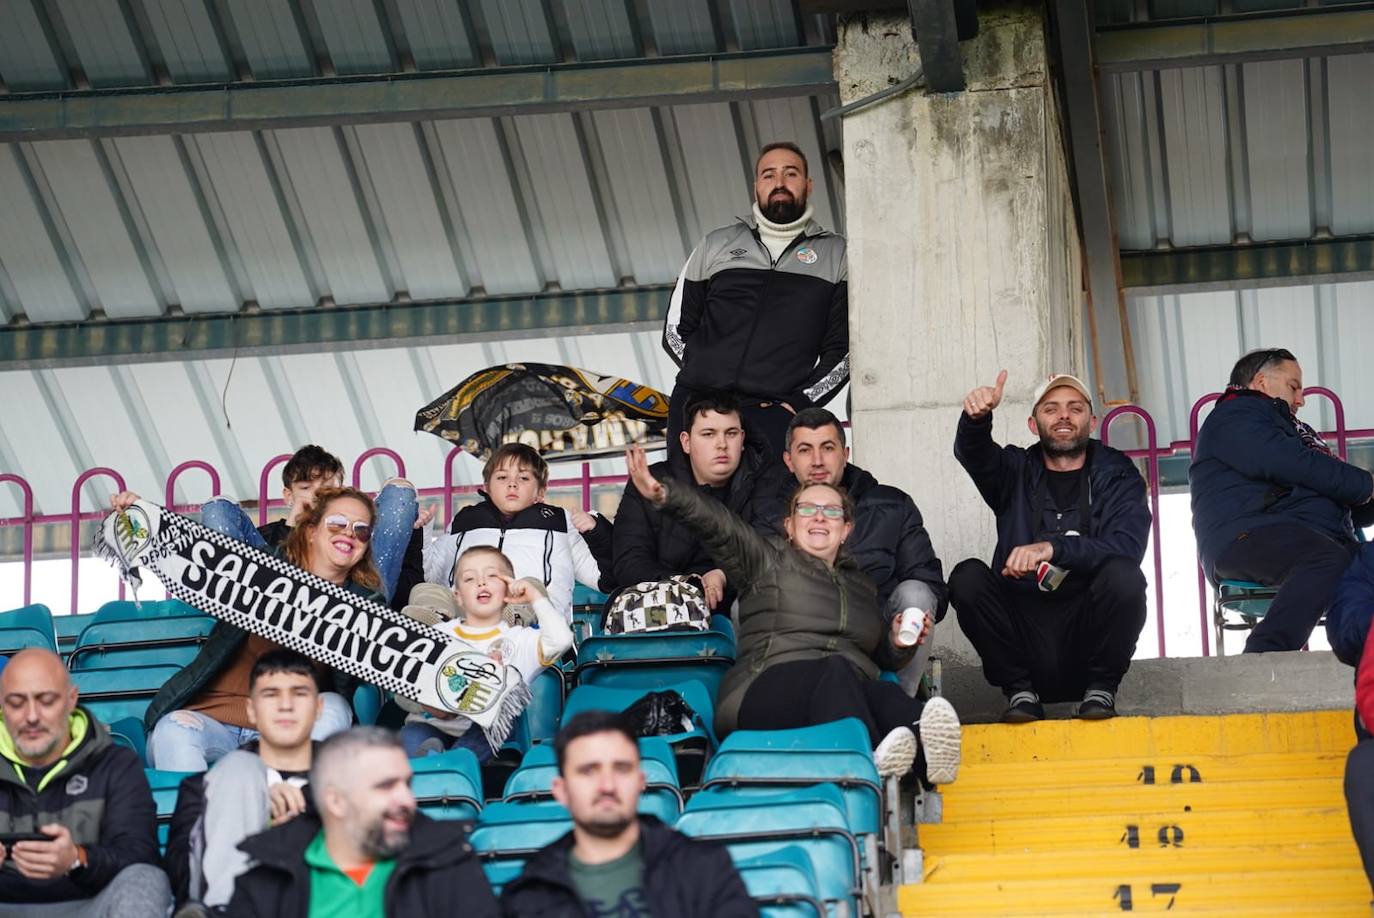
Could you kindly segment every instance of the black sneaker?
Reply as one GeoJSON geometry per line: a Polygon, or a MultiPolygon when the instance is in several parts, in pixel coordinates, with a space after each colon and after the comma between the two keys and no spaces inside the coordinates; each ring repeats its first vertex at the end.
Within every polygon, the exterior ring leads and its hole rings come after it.
{"type": "Polygon", "coordinates": [[[1003,723],[1014,724],[1028,723],[1042,720],[1046,714],[1037,694],[1031,691],[1019,691],[1010,696],[1008,706],[1001,719],[1003,723]]]}
{"type": "Polygon", "coordinates": [[[1104,689],[1089,689],[1078,707],[1076,716],[1081,719],[1090,720],[1103,720],[1115,717],[1117,712],[1114,703],[1114,693],[1104,689]]]}

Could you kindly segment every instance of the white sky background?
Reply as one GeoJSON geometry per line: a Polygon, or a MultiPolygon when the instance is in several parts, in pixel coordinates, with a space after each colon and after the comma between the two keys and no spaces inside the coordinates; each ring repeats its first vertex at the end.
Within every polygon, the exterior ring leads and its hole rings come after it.
{"type": "MultiPolygon", "coordinates": [[[[1195,547],[1187,493],[1165,494],[1160,499],[1161,533],[1163,555],[1165,618],[1165,649],[1169,657],[1200,656],[1202,625],[1199,614],[1195,547]]],[[[34,568],[33,601],[47,604],[55,615],[66,614],[70,608],[70,562],[66,560],[36,561],[34,568]]],[[[94,612],[103,602],[117,598],[117,583],[112,566],[100,560],[88,558],[82,560],[78,609],[82,612],[94,612]]],[[[1151,658],[1159,655],[1157,635],[1152,544],[1145,558],[1149,615],[1137,647],[1136,658],[1151,658]]],[[[22,606],[22,563],[0,563],[0,610],[22,606]]],[[[166,593],[150,573],[145,579],[139,598],[162,599],[166,593]]],[[[1228,636],[1228,653],[1239,653],[1245,634],[1232,631],[1228,636]]],[[[1318,628],[1311,639],[1311,649],[1328,649],[1324,629],[1318,628]]],[[[946,570],[962,559],[945,558],[946,570]]],[[[1212,642],[1209,610],[1208,633],[1212,642]]]]}

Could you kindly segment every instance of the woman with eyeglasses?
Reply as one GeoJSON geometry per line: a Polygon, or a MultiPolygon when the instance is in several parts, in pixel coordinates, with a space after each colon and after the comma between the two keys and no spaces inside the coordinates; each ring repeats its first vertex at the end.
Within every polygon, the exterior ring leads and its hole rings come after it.
{"type": "Polygon", "coordinates": [[[693,531],[739,591],[736,663],[722,680],[714,723],[719,736],[737,729],[777,729],[810,726],[853,716],[866,727],[880,775],[905,775],[922,752],[926,779],[931,784],[949,783],[956,777],[960,754],[960,725],[952,706],[940,697],[924,703],[909,696],[895,681],[880,680],[881,671],[897,671],[914,655],[918,641],[903,641],[900,615],[888,625],[880,612],[874,584],[842,549],[853,528],[853,504],[842,489],[824,484],[801,485],[792,495],[783,524],[787,540],[760,534],[719,502],[702,498],[695,490],[652,477],[643,449],[634,446],[625,454],[631,480],[644,499],[693,531]]]}
{"type": "MultiPolygon", "coordinates": [[[[148,734],[147,753],[150,764],[164,771],[201,771],[258,735],[248,717],[248,678],[258,657],[281,646],[222,620],[216,623],[194,659],[164,684],[147,709],[143,723],[148,734]]],[[[376,506],[366,493],[347,487],[318,490],[311,507],[303,513],[278,551],[290,563],[348,591],[381,602],[379,575],[373,562],[371,538],[376,506]]],[[[320,664],[317,668],[321,705],[311,732],[317,741],[351,726],[353,713],[349,700],[358,680],[320,664]]],[[[113,510],[126,509],[138,496],[126,491],[111,500],[113,510]]]]}

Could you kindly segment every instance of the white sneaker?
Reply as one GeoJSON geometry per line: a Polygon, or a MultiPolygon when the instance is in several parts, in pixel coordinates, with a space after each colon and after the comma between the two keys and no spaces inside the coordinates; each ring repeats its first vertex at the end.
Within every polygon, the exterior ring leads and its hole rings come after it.
{"type": "Polygon", "coordinates": [[[881,777],[905,775],[911,768],[915,760],[917,745],[916,737],[908,727],[898,727],[888,733],[873,752],[874,762],[881,777]]]}
{"type": "Polygon", "coordinates": [[[918,727],[926,764],[926,776],[929,783],[935,785],[952,783],[957,777],[961,757],[962,727],[953,706],[943,697],[937,696],[926,702],[918,727]]]}

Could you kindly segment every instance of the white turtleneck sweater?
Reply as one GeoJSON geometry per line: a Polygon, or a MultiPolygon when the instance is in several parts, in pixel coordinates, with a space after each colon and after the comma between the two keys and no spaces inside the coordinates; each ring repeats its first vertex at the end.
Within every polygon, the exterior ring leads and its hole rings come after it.
{"type": "Polygon", "coordinates": [[[757,222],[760,238],[770,254],[771,260],[775,263],[787,247],[803,230],[812,217],[812,207],[809,202],[804,212],[797,220],[787,224],[776,224],[766,219],[755,200],[753,207],[753,214],[757,222]]]}

